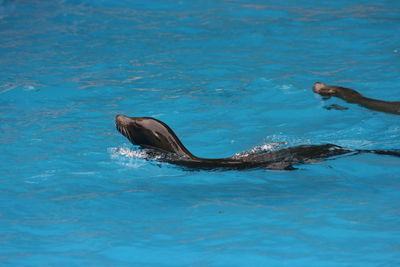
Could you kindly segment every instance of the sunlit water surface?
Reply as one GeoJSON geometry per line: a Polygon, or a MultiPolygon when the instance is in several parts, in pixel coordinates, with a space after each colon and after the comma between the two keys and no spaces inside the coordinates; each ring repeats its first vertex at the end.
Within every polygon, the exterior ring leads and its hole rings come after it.
{"type": "Polygon", "coordinates": [[[310,91],[314,82],[319,81],[353,88],[370,97],[388,100],[400,100],[400,1],[244,1],[106,1],[66,0],[46,1],[0,0],[0,265],[11,266],[394,266],[400,265],[400,158],[379,155],[361,154],[298,167],[295,171],[250,170],[246,171],[190,171],[166,164],[146,160],[143,154],[114,129],[115,114],[134,116],[151,116],[167,122],[193,154],[204,157],[225,157],[247,150],[310,144],[332,143],[350,148],[375,149],[400,149],[400,116],[371,111],[336,99],[324,100],[310,91]],[[345,106],[348,110],[328,110],[324,107],[333,104],[345,106]]]}

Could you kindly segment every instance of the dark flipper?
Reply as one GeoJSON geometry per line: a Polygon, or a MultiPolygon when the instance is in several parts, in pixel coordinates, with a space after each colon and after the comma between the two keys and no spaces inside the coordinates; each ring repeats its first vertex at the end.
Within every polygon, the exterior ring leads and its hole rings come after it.
{"type": "Polygon", "coordinates": [[[373,153],[375,154],[386,155],[400,157],[400,150],[355,150],[361,153],[373,153]]]}
{"type": "Polygon", "coordinates": [[[348,110],[348,107],[343,106],[336,104],[332,104],[330,105],[324,106],[325,109],[330,110],[348,110]]]}

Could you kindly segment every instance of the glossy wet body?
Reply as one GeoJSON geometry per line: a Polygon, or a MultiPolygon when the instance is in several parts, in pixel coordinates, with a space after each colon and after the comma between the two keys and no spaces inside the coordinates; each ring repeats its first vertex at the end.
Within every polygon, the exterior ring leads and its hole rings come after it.
{"type": "Polygon", "coordinates": [[[261,168],[279,170],[290,170],[295,169],[292,165],[318,162],[330,157],[351,153],[368,152],[400,156],[400,153],[389,151],[355,150],[349,150],[333,144],[313,145],[305,145],[287,148],[275,151],[260,153],[253,153],[225,158],[220,158],[212,159],[196,157],[186,148],[168,125],[163,122],[153,118],[147,117],[130,117],[119,115],[116,118],[116,126],[119,132],[123,134],[132,144],[157,151],[162,152],[162,156],[157,159],[157,160],[190,168],[205,169],[216,169],[220,168],[229,169],[240,169],[261,168]]]}
{"type": "Polygon", "coordinates": [[[343,87],[335,86],[331,86],[320,82],[316,82],[313,87],[314,92],[327,97],[333,96],[338,97],[350,103],[355,103],[370,109],[383,112],[395,114],[400,114],[400,101],[388,101],[378,100],[370,98],[364,96],[358,92],[352,89],[343,87]]]}

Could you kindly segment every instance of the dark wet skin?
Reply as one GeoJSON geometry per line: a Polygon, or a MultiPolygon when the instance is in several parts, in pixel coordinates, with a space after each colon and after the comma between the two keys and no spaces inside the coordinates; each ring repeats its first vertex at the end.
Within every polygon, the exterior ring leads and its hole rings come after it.
{"type": "Polygon", "coordinates": [[[234,169],[238,170],[256,168],[262,168],[276,170],[291,170],[295,169],[292,165],[319,162],[327,158],[340,155],[352,153],[368,152],[387,155],[400,156],[400,152],[381,150],[349,150],[332,144],[316,145],[305,145],[287,148],[270,152],[247,154],[226,158],[212,159],[200,158],[195,156],[184,146],[170,127],[161,121],[148,117],[128,117],[121,115],[117,115],[115,121],[118,131],[126,137],[131,143],[156,152],[164,156],[156,159],[159,161],[174,164],[194,169],[234,169]]]}
{"type": "Polygon", "coordinates": [[[378,100],[366,97],[362,95],[355,90],[343,87],[335,86],[331,86],[320,82],[316,82],[313,87],[313,91],[325,97],[332,97],[330,96],[338,97],[350,103],[354,103],[372,110],[395,114],[400,114],[400,101],[388,101],[378,100]]]}

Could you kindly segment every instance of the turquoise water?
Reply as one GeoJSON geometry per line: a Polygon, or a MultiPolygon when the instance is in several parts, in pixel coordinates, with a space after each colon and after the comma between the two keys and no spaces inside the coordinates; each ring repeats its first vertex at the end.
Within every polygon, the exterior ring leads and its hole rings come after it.
{"type": "Polygon", "coordinates": [[[201,157],[223,157],[254,148],[332,143],[349,148],[378,149],[400,149],[400,116],[371,111],[336,99],[324,100],[310,90],[315,81],[353,88],[368,96],[386,100],[400,100],[400,1],[386,1],[279,1],[101,1],[67,0],[45,1],[0,1],[0,266],[396,266],[400,264],[400,158],[380,155],[362,154],[301,166],[295,171],[250,170],[246,171],[188,171],[175,166],[144,160],[140,152],[114,129],[115,114],[155,117],[169,124],[189,150],[201,157]],[[330,103],[346,106],[349,110],[325,110],[330,103]]]}

